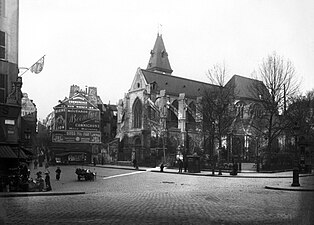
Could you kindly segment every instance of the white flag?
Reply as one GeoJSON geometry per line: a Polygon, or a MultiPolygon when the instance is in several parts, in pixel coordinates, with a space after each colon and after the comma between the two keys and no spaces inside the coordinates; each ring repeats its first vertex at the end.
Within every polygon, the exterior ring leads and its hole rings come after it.
{"type": "Polygon", "coordinates": [[[30,71],[37,74],[41,72],[43,70],[44,62],[44,56],[38,60],[35,64],[31,66],[30,71]]]}

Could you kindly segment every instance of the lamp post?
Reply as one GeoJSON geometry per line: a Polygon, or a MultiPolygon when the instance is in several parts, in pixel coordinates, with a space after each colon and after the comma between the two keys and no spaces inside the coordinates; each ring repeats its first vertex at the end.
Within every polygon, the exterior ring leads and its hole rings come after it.
{"type": "Polygon", "coordinates": [[[259,172],[260,172],[260,166],[259,151],[260,144],[259,141],[259,137],[257,137],[256,142],[256,171],[259,172]]]}
{"type": "Polygon", "coordinates": [[[187,172],[188,163],[187,154],[188,156],[189,146],[189,142],[188,138],[189,140],[188,129],[188,114],[187,116],[188,108],[187,100],[185,97],[184,102],[185,119],[185,136],[184,140],[185,138],[184,149],[185,147],[184,152],[184,161],[183,159],[184,167],[184,172],[187,172]]]}
{"type": "Polygon", "coordinates": [[[215,175],[215,167],[216,161],[214,155],[214,150],[215,146],[214,141],[215,133],[214,135],[215,131],[215,122],[212,122],[212,144],[211,142],[212,146],[212,175],[215,175]]]}
{"type": "Polygon", "coordinates": [[[299,165],[298,154],[298,132],[300,129],[300,128],[297,122],[296,122],[293,128],[294,134],[295,138],[294,136],[295,142],[294,140],[295,148],[295,157],[294,161],[293,176],[293,181],[291,185],[292,186],[297,187],[295,186],[300,186],[299,179],[299,168],[298,163],[299,165]]]}
{"type": "Polygon", "coordinates": [[[187,125],[187,121],[185,122],[186,124],[186,131],[185,136],[186,134],[185,141],[185,146],[184,144],[185,148],[185,152],[184,165],[184,172],[187,172],[187,162],[188,164],[187,160],[188,161],[187,157],[189,149],[189,140],[188,140],[189,138],[187,125]]]}

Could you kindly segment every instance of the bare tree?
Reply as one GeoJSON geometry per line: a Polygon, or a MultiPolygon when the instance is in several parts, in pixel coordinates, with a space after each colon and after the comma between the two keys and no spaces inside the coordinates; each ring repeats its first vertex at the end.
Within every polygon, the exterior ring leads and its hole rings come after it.
{"type": "Polygon", "coordinates": [[[287,60],[275,53],[264,59],[259,68],[259,78],[263,83],[265,85],[255,85],[252,89],[252,93],[254,93],[256,97],[260,99],[260,103],[262,104],[264,112],[263,116],[257,122],[255,127],[261,132],[267,141],[267,151],[271,156],[272,152],[272,146],[282,131],[287,128],[284,119],[284,115],[288,102],[298,93],[299,83],[296,78],[295,68],[290,60],[287,60]]]}
{"type": "Polygon", "coordinates": [[[207,76],[211,84],[218,85],[219,87],[223,87],[225,86],[225,82],[227,77],[226,67],[224,62],[221,64],[214,64],[212,68],[208,69],[207,74],[207,76]]]}
{"type": "Polygon", "coordinates": [[[269,91],[268,108],[276,112],[280,113],[286,110],[287,102],[294,96],[298,93],[300,83],[297,81],[296,77],[295,68],[290,60],[286,60],[281,56],[274,53],[268,56],[262,63],[259,68],[260,79],[261,79],[268,90],[269,91]]]}
{"type": "MultiPolygon", "coordinates": [[[[314,88],[313,90],[308,92],[303,96],[300,95],[294,98],[293,99],[286,112],[286,116],[290,130],[292,130],[295,125],[297,124],[300,129],[300,134],[313,138],[314,136],[314,111],[313,113],[314,107],[314,88]]],[[[293,135],[292,132],[291,135],[293,135]]]]}
{"type": "Polygon", "coordinates": [[[213,162],[215,165],[214,152],[214,140],[218,140],[218,147],[222,149],[222,140],[223,136],[227,134],[230,126],[232,124],[233,118],[230,112],[230,104],[233,99],[233,91],[232,87],[225,87],[225,82],[227,77],[225,64],[215,64],[212,68],[208,70],[207,76],[211,84],[215,85],[212,89],[208,89],[204,92],[201,104],[201,112],[203,116],[202,127],[203,125],[203,132],[205,132],[211,136],[211,145],[212,150],[211,154],[212,156],[213,162]]]}

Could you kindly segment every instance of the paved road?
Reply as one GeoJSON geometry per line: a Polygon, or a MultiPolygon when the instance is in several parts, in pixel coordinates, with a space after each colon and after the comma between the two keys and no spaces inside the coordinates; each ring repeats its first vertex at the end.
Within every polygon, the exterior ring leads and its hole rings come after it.
{"type": "MultiPolygon", "coordinates": [[[[102,168],[94,168],[98,175],[96,182],[77,181],[74,172],[75,167],[63,167],[61,182],[53,180],[53,190],[75,190],[86,191],[86,195],[62,196],[48,196],[5,198],[0,198],[0,224],[314,224],[314,218],[312,217],[314,197],[313,192],[297,192],[270,190],[264,189],[265,185],[277,184],[277,179],[252,178],[242,178],[236,179],[232,178],[189,176],[175,174],[102,168]]],[[[56,168],[50,168],[51,172],[56,168]]]]}

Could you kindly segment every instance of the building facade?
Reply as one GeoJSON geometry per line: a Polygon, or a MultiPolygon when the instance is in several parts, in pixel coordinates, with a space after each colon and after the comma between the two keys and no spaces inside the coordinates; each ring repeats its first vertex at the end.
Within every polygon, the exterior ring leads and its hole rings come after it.
{"type": "Polygon", "coordinates": [[[21,104],[22,94],[21,90],[22,84],[22,78],[18,76],[19,71],[18,68],[18,48],[19,4],[18,0],[6,1],[8,0],[1,0],[0,3],[0,176],[9,174],[10,168],[16,168],[20,160],[25,156],[24,152],[20,151],[20,137],[21,115],[21,104]]]}
{"type": "Polygon", "coordinates": [[[21,146],[25,152],[29,155],[29,158],[33,157],[33,155],[36,155],[37,150],[37,109],[35,103],[30,99],[29,98],[27,93],[23,93],[23,96],[21,106],[21,129],[20,140],[21,146]]]}
{"type": "Polygon", "coordinates": [[[78,85],[71,85],[69,97],[59,102],[59,104],[54,107],[54,112],[47,117],[46,124],[51,136],[51,141],[46,152],[49,161],[57,163],[90,163],[95,161],[97,164],[101,159],[101,152],[104,147],[104,143],[109,142],[114,138],[116,127],[116,119],[115,106],[104,104],[101,99],[97,94],[97,87],[89,87],[82,91],[78,85]]]}

